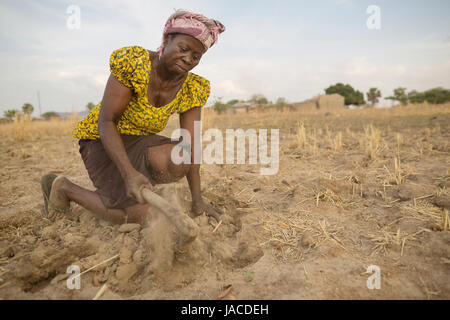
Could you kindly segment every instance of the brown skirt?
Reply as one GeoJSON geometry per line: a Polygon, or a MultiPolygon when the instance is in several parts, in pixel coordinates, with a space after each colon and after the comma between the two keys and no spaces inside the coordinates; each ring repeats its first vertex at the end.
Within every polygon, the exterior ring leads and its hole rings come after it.
{"type": "MultiPolygon", "coordinates": [[[[97,189],[95,192],[98,193],[105,207],[109,209],[116,208],[126,208],[138,203],[135,200],[126,196],[125,185],[118,169],[106,152],[100,139],[95,140],[79,140],[80,153],[90,178],[97,189]]],[[[147,158],[148,148],[165,144],[176,144],[180,141],[173,141],[167,137],[154,134],[146,136],[141,136],[121,135],[122,140],[127,154],[131,163],[136,170],[146,176],[154,186],[156,184],[150,175],[147,158]]]]}

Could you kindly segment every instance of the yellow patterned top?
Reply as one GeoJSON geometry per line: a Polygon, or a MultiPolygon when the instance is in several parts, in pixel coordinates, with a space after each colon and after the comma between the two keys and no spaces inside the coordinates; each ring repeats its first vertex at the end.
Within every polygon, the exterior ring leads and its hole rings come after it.
{"type": "MultiPolygon", "coordinates": [[[[138,46],[131,46],[115,50],[110,57],[110,66],[111,74],[120,82],[134,91],[130,102],[117,124],[117,128],[120,134],[127,135],[147,135],[153,133],[158,133],[164,129],[170,116],[175,112],[182,113],[187,111],[192,108],[204,106],[210,94],[210,84],[208,80],[202,77],[190,72],[174,100],[164,106],[157,108],[149,104],[147,93],[151,64],[150,58],[148,50],[138,46]]],[[[85,118],[78,123],[73,133],[73,137],[77,139],[99,139],[98,126],[98,119],[101,103],[100,101],[85,118]]]]}

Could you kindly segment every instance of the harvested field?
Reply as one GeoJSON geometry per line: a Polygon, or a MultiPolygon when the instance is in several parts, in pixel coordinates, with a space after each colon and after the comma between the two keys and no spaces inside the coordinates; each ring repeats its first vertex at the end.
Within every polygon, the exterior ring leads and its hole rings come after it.
{"type": "MultiPolygon", "coordinates": [[[[303,109],[219,116],[206,108],[203,113],[203,128],[280,129],[280,162],[278,175],[260,176],[258,165],[243,164],[201,165],[203,197],[226,212],[221,223],[203,216],[194,219],[200,228],[200,234],[194,242],[184,246],[177,246],[170,223],[161,217],[151,220],[147,226],[131,225],[117,226],[98,220],[81,207],[73,205],[72,214],[53,223],[44,218],[40,179],[47,171],[62,174],[83,187],[93,188],[70,132],[77,120],[55,120],[43,122],[19,122],[0,125],[0,180],[0,299],[93,299],[102,288],[98,299],[217,299],[226,288],[236,299],[450,299],[450,221],[450,105],[377,109],[324,111],[303,109]],[[80,289],[69,290],[66,284],[69,265],[78,265],[82,273],[80,289]],[[366,284],[370,274],[366,271],[373,264],[381,270],[381,289],[369,290],[366,284]]],[[[189,213],[190,195],[187,180],[157,187],[155,191],[185,212],[189,213]]],[[[179,121],[175,115],[163,133],[169,136],[179,121]]]]}

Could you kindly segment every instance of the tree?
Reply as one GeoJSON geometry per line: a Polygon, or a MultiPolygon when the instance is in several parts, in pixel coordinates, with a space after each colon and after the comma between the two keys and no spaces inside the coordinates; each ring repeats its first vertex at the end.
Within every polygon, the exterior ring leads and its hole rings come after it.
{"type": "Polygon", "coordinates": [[[406,93],[406,88],[399,87],[399,88],[394,89],[394,93],[393,96],[390,96],[385,99],[387,99],[400,102],[403,106],[406,106],[408,102],[408,97],[406,93]]]}
{"type": "Polygon", "coordinates": [[[226,104],[231,106],[235,105],[240,101],[236,99],[231,99],[233,100],[228,101],[226,104]]]}
{"type": "Polygon", "coordinates": [[[95,104],[91,102],[89,102],[86,106],[86,107],[90,112],[95,106],[95,104]]]}
{"type": "Polygon", "coordinates": [[[408,93],[407,97],[408,97],[409,102],[414,103],[423,103],[425,100],[425,94],[417,91],[416,90],[412,90],[412,91],[408,93]]]}
{"type": "Polygon", "coordinates": [[[450,102],[450,90],[449,90],[439,87],[440,88],[436,88],[428,90],[423,93],[424,97],[425,100],[429,103],[435,104],[439,104],[447,102],[450,102]]]}
{"type": "Polygon", "coordinates": [[[4,117],[5,117],[10,120],[13,120],[16,116],[18,114],[18,110],[12,109],[4,111],[4,117]]]}
{"type": "Polygon", "coordinates": [[[260,94],[255,94],[250,98],[249,102],[259,105],[266,104],[268,104],[268,100],[267,99],[264,95],[260,94]]]}
{"type": "Polygon", "coordinates": [[[43,118],[49,120],[47,119],[54,118],[59,118],[59,116],[56,112],[50,111],[45,113],[44,113],[40,116],[43,118]]]}
{"type": "Polygon", "coordinates": [[[450,102],[450,90],[439,87],[428,90],[424,92],[420,92],[413,90],[407,94],[409,102],[414,103],[420,103],[427,102],[433,104],[439,104],[443,103],[450,102]]]}
{"type": "Polygon", "coordinates": [[[325,89],[325,93],[328,95],[333,94],[338,94],[344,97],[345,101],[345,105],[360,105],[365,104],[364,96],[362,92],[359,91],[354,89],[353,87],[348,84],[345,85],[341,83],[338,83],[325,89]]]}
{"type": "Polygon", "coordinates": [[[283,109],[287,104],[286,99],[284,97],[280,97],[276,100],[275,107],[278,109],[283,109]]]}
{"type": "Polygon", "coordinates": [[[22,107],[22,109],[23,113],[27,115],[31,115],[34,110],[34,107],[29,103],[25,103],[22,107]]]}
{"type": "Polygon", "coordinates": [[[369,92],[366,93],[367,97],[367,99],[371,104],[372,108],[376,103],[380,102],[379,101],[378,97],[379,99],[381,96],[381,91],[376,88],[371,88],[370,87],[369,92]]]}
{"type": "Polygon", "coordinates": [[[214,104],[213,106],[214,110],[215,111],[219,113],[217,114],[220,114],[226,110],[231,105],[225,104],[221,101],[221,98],[218,98],[214,104]]]}
{"type": "Polygon", "coordinates": [[[268,104],[269,102],[266,97],[262,97],[256,101],[256,104],[260,105],[264,104],[268,104]]]}

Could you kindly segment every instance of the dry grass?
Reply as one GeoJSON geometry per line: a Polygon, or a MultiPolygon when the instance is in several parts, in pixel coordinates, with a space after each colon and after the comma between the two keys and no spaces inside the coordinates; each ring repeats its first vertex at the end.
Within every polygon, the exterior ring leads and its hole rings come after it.
{"type": "Polygon", "coordinates": [[[427,231],[423,230],[417,232],[413,234],[408,234],[403,232],[398,228],[396,232],[383,230],[376,234],[369,234],[368,237],[375,245],[373,249],[372,255],[380,252],[387,253],[389,248],[393,247],[395,245],[401,247],[400,256],[403,256],[405,246],[406,242],[417,241],[416,236],[427,231]]]}
{"type": "Polygon", "coordinates": [[[406,245],[415,246],[420,246],[420,236],[427,232],[438,231],[449,231],[449,219],[447,210],[439,208],[424,200],[430,196],[423,196],[420,200],[414,199],[413,204],[409,203],[405,203],[400,206],[405,213],[401,218],[386,226],[375,233],[368,234],[368,237],[374,244],[373,250],[371,256],[379,253],[386,254],[390,251],[388,250],[395,248],[399,250],[400,256],[404,255],[406,245]],[[392,230],[392,225],[401,220],[405,220],[406,219],[418,221],[418,230],[414,232],[406,232],[400,229],[392,230]],[[431,228],[420,227],[420,222],[424,223],[431,228]]]}
{"type": "Polygon", "coordinates": [[[332,148],[335,152],[339,152],[341,151],[343,147],[342,138],[342,133],[343,132],[339,131],[332,140],[332,148]]]}
{"type": "Polygon", "coordinates": [[[15,142],[30,142],[45,139],[59,138],[65,136],[71,136],[72,132],[79,120],[78,115],[74,114],[71,119],[61,119],[55,118],[48,120],[31,121],[30,119],[22,118],[6,124],[0,125],[0,136],[4,141],[15,142]]]}
{"type": "Polygon", "coordinates": [[[365,126],[364,129],[364,133],[365,133],[364,137],[366,149],[366,155],[371,159],[376,159],[378,154],[380,153],[382,149],[381,140],[381,131],[377,128],[375,128],[371,123],[369,126],[365,126]]]}
{"type": "Polygon", "coordinates": [[[297,260],[301,260],[305,254],[318,247],[323,243],[327,241],[347,251],[348,249],[338,235],[338,229],[328,223],[326,219],[319,217],[314,217],[309,210],[297,209],[287,213],[267,213],[263,219],[263,227],[265,234],[265,240],[260,245],[267,246],[272,246],[274,255],[285,261],[292,259],[297,260]]]}
{"type": "MultiPolygon", "coordinates": [[[[375,157],[384,146],[379,132],[383,129],[378,127],[376,123],[386,126],[388,120],[397,126],[403,127],[406,120],[419,116],[434,116],[442,114],[448,114],[450,104],[432,105],[425,107],[411,105],[411,106],[386,109],[376,109],[372,108],[357,110],[340,109],[330,115],[329,111],[313,109],[299,109],[292,111],[286,109],[281,112],[276,110],[261,112],[252,112],[239,115],[219,115],[210,108],[204,108],[202,114],[202,124],[203,130],[214,127],[221,128],[244,128],[248,127],[257,128],[279,128],[286,129],[296,127],[297,138],[300,146],[307,145],[314,149],[314,144],[323,134],[320,130],[326,130],[324,123],[329,123],[333,130],[328,129],[329,144],[333,150],[339,151],[345,143],[345,136],[352,140],[356,140],[356,133],[365,130],[365,144],[369,155],[375,157]]],[[[10,123],[0,125],[0,136],[10,141],[34,141],[38,139],[66,136],[70,136],[79,119],[77,113],[70,119],[54,119],[46,121],[34,121],[23,119],[10,123]]],[[[441,123],[437,122],[424,133],[424,138],[441,131],[441,123]]],[[[178,126],[178,116],[172,116],[165,131],[171,131],[178,126]]],[[[411,126],[422,126],[422,123],[410,123],[411,126]]],[[[423,144],[421,150],[426,149],[427,145],[423,144]]]]}
{"type": "Polygon", "coordinates": [[[317,245],[320,241],[320,233],[315,232],[315,229],[310,218],[310,212],[306,211],[295,211],[288,214],[272,213],[267,213],[263,219],[263,228],[266,232],[265,236],[266,240],[260,244],[273,246],[274,254],[285,260],[290,259],[288,258],[300,259],[303,253],[299,246],[302,236],[306,232],[314,232],[310,237],[313,237],[315,244],[311,243],[311,246],[317,245]]]}
{"type": "MultiPolygon", "coordinates": [[[[410,202],[402,202],[390,196],[387,191],[394,186],[398,186],[409,182],[408,177],[416,175],[416,168],[408,163],[411,159],[436,154],[443,155],[448,153],[436,151],[430,141],[432,135],[441,136],[444,128],[448,128],[450,118],[449,105],[423,107],[413,106],[383,110],[376,109],[358,110],[339,110],[335,119],[331,118],[324,120],[324,112],[308,110],[293,112],[289,118],[303,119],[293,124],[294,134],[288,131],[286,137],[290,143],[291,154],[297,159],[321,159],[332,154],[341,155],[358,153],[367,156],[368,163],[355,164],[355,169],[370,165],[373,169],[364,169],[364,184],[356,170],[338,179],[346,178],[351,185],[351,194],[338,193],[326,187],[316,191],[309,199],[306,194],[300,203],[308,209],[291,209],[288,213],[266,212],[264,223],[265,238],[261,244],[272,246],[274,254],[283,260],[299,259],[313,247],[317,247],[326,240],[350,252],[360,249],[358,245],[348,245],[349,240],[337,238],[336,227],[320,217],[311,216],[311,205],[317,208],[323,206],[335,208],[356,207],[364,200],[367,189],[366,183],[379,185],[376,196],[385,202],[384,207],[388,208],[395,204],[407,213],[404,219],[412,219],[419,222],[416,231],[412,232],[399,229],[391,230],[392,226],[367,234],[374,246],[371,254],[386,254],[394,247],[402,257],[406,254],[408,246],[418,246],[424,234],[433,230],[420,226],[425,224],[435,230],[449,230],[448,212],[431,204],[430,194],[415,198],[410,202]],[[312,247],[306,249],[299,243],[305,233],[309,233],[314,241],[312,247]],[[438,117],[440,122],[428,122],[438,117]],[[421,136],[421,140],[416,140],[416,135],[421,136]],[[423,143],[418,148],[417,142],[423,143]]],[[[252,121],[251,115],[240,123],[245,125],[265,123],[268,114],[261,113],[252,121]]],[[[273,125],[291,120],[283,118],[284,114],[271,114],[273,121],[266,124],[273,125]]],[[[288,127],[284,123],[281,128],[288,127]]],[[[282,196],[280,203],[286,198],[282,196]]],[[[337,173],[342,169],[336,168],[337,173]]]]}
{"type": "MultiPolygon", "coordinates": [[[[407,182],[408,177],[415,174],[415,169],[411,163],[426,156],[439,155],[448,156],[448,143],[442,145],[443,151],[438,150],[433,138],[447,132],[450,119],[450,104],[434,106],[411,106],[388,109],[337,110],[333,112],[308,108],[291,111],[271,111],[229,115],[218,115],[210,107],[202,110],[202,125],[203,131],[210,128],[280,128],[281,155],[285,154],[287,158],[321,162],[336,157],[344,159],[343,164],[331,168],[329,174],[331,181],[344,181],[349,187],[349,192],[345,193],[327,186],[316,190],[305,188],[298,191],[294,185],[285,189],[278,200],[279,204],[291,204],[294,194],[301,195],[296,199],[298,205],[289,207],[288,212],[274,212],[266,209],[262,203],[259,207],[265,211],[263,227],[265,234],[262,243],[266,245],[274,245],[274,253],[284,260],[292,258],[299,259],[309,250],[327,241],[346,250],[352,250],[345,239],[338,238],[337,228],[321,216],[313,216],[310,210],[323,206],[335,208],[353,208],[365,201],[368,184],[377,184],[376,199],[381,199],[387,208],[396,202],[412,219],[432,224],[436,230],[449,231],[449,222],[448,211],[431,205],[429,199],[414,199],[414,202],[401,203],[389,196],[388,190],[394,186],[399,186],[407,182]],[[308,249],[298,244],[306,233],[314,241],[308,249]],[[365,158],[357,161],[351,159],[355,154],[365,158]]],[[[5,144],[19,142],[31,142],[43,139],[52,139],[70,136],[79,118],[75,115],[69,120],[54,119],[47,121],[32,121],[25,119],[11,123],[0,125],[0,136],[5,144]]],[[[429,229],[421,229],[411,233],[400,229],[395,230],[385,228],[371,232],[368,237],[374,243],[373,254],[387,253],[390,248],[398,246],[402,256],[405,252],[405,246],[419,243],[420,238],[429,229]]],[[[170,136],[171,131],[178,127],[178,116],[172,116],[165,130],[161,134],[170,136]]],[[[259,204],[253,200],[253,194],[248,203],[259,204]]],[[[315,168],[315,173],[322,173],[320,168],[315,168]]],[[[17,233],[21,230],[9,230],[17,233]]],[[[443,181],[449,177],[442,177],[443,181]]]]}
{"type": "Polygon", "coordinates": [[[299,147],[304,148],[307,142],[306,134],[304,124],[302,123],[298,123],[297,136],[297,142],[299,147]]]}

